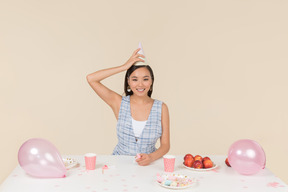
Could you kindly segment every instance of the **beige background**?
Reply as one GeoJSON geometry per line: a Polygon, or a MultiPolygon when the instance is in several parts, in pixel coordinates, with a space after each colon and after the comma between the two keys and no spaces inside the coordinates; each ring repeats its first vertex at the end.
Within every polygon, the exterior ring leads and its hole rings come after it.
{"type": "MultiPolygon", "coordinates": [[[[52,142],[62,154],[83,154],[87,152],[94,152],[100,154],[110,154],[116,143],[116,121],[111,110],[92,90],[86,82],[86,75],[100,69],[123,64],[142,41],[144,50],[156,76],[155,87],[153,97],[162,100],[168,105],[171,119],[171,154],[215,154],[226,155],[231,144],[239,139],[252,139],[260,143],[266,152],[267,167],[287,183],[288,141],[288,78],[287,74],[288,66],[288,2],[284,0],[257,0],[245,1],[241,0],[171,1],[137,0],[105,1],[72,1],[0,0],[0,85],[1,89],[0,100],[0,151],[1,157],[0,170],[0,183],[4,180],[18,163],[17,156],[19,147],[27,140],[34,137],[45,138],[52,142]]],[[[124,72],[103,81],[107,86],[121,94],[123,93],[124,72]]]]}

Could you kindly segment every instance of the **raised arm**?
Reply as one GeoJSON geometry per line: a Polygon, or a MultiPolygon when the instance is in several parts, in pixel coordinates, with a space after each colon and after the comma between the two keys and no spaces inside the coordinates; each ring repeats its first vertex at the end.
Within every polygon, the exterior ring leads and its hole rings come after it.
{"type": "Polygon", "coordinates": [[[92,88],[98,95],[101,99],[107,103],[112,109],[114,113],[116,118],[118,118],[118,115],[121,103],[121,95],[111,90],[101,83],[102,80],[115,74],[119,73],[128,69],[135,63],[139,61],[143,61],[140,57],[145,57],[144,55],[138,54],[136,53],[141,49],[139,48],[139,49],[135,50],[132,55],[124,65],[119,66],[106,69],[100,70],[90,74],[86,77],[88,82],[92,88]]]}

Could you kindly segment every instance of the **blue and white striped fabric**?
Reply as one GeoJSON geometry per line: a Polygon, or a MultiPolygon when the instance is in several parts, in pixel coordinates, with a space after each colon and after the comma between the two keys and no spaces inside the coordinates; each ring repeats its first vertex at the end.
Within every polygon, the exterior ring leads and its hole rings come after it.
{"type": "Polygon", "coordinates": [[[123,96],[119,113],[118,118],[117,127],[117,131],[118,143],[113,151],[113,155],[135,155],[138,153],[144,153],[149,154],[157,150],[156,149],[155,145],[158,139],[161,137],[162,133],[161,115],[162,109],[162,102],[158,100],[154,100],[154,102],[147,121],[145,126],[140,137],[136,140],[132,126],[132,120],[130,108],[130,96],[123,96]]]}

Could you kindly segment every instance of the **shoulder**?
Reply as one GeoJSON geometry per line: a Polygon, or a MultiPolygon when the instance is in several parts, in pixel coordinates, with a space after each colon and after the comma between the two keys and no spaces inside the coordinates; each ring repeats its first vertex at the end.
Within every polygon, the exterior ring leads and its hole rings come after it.
{"type": "Polygon", "coordinates": [[[162,105],[163,102],[159,100],[155,99],[152,99],[154,102],[155,103],[159,105],[162,105]]]}
{"type": "Polygon", "coordinates": [[[162,101],[157,99],[154,99],[154,103],[155,102],[159,104],[162,105],[163,108],[165,106],[167,109],[167,105],[162,101]]]}
{"type": "Polygon", "coordinates": [[[165,113],[168,113],[168,108],[167,104],[162,101],[155,99],[154,98],[154,102],[156,102],[156,103],[159,107],[161,110],[163,115],[163,111],[165,113]]]}
{"type": "Polygon", "coordinates": [[[168,107],[166,103],[162,102],[162,111],[168,112],[168,107]]]}
{"type": "Polygon", "coordinates": [[[129,102],[130,102],[130,95],[126,96],[122,96],[122,101],[129,102]]]}

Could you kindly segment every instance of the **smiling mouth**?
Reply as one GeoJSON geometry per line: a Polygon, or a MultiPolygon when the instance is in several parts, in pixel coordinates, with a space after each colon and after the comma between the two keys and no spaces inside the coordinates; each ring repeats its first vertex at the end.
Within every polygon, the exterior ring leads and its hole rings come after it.
{"type": "Polygon", "coordinates": [[[142,92],[146,89],[136,89],[137,91],[142,92]]]}

